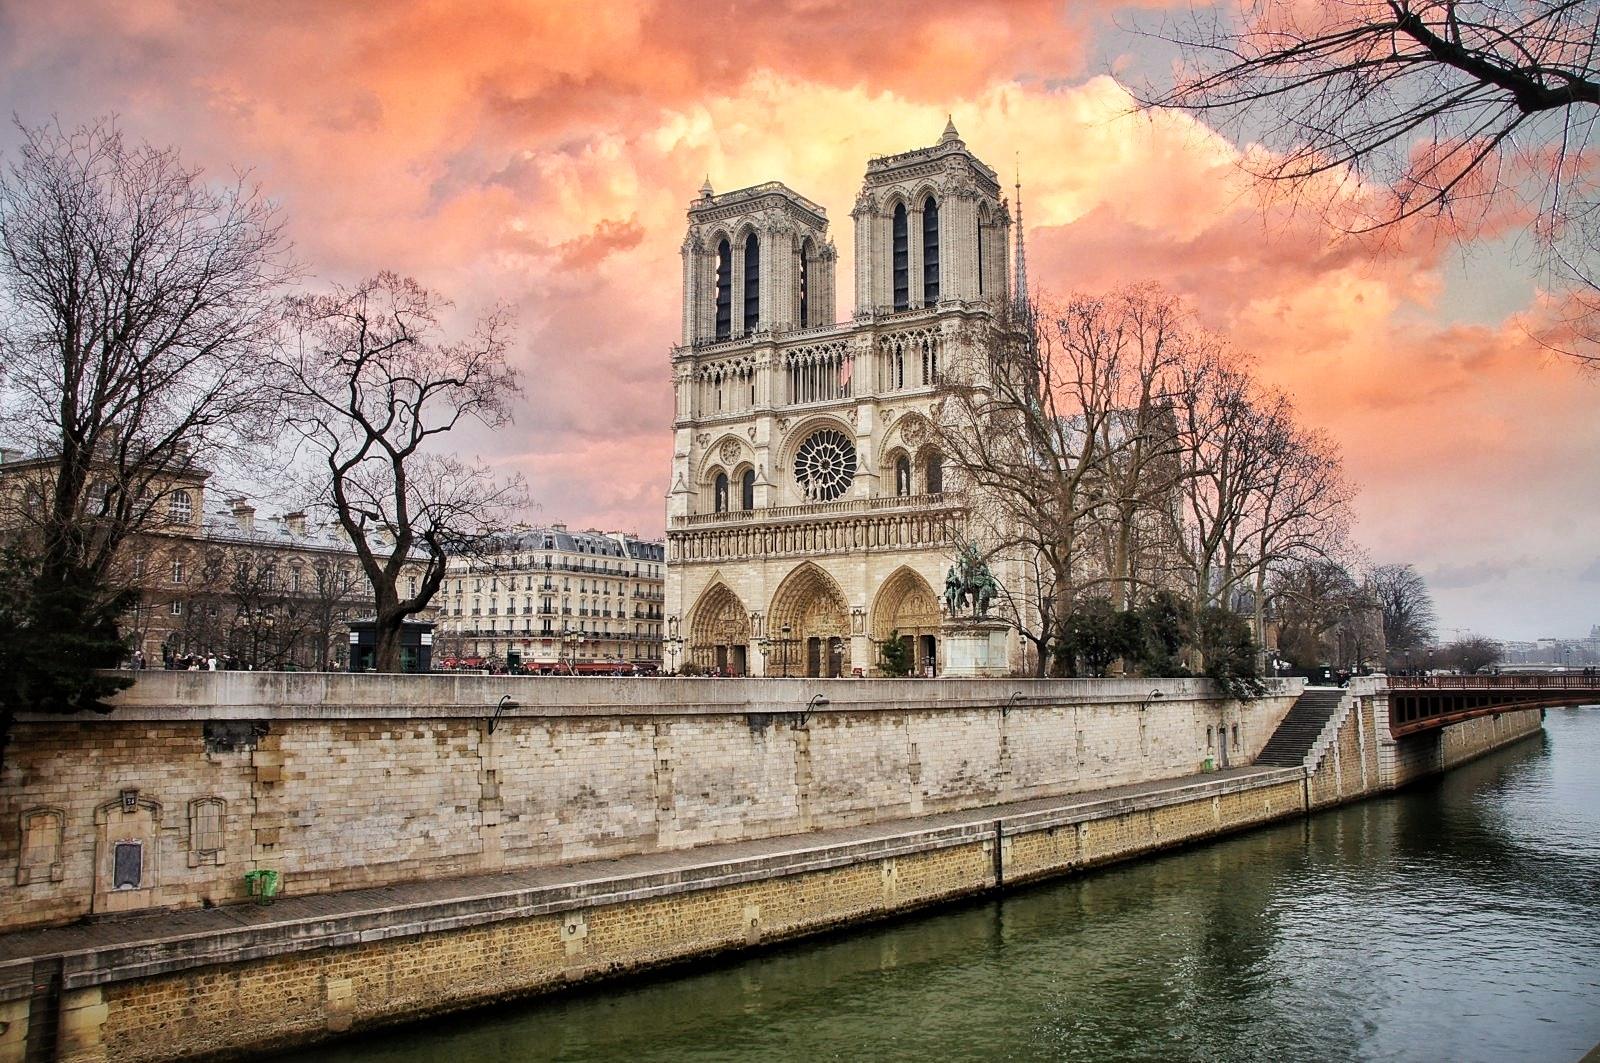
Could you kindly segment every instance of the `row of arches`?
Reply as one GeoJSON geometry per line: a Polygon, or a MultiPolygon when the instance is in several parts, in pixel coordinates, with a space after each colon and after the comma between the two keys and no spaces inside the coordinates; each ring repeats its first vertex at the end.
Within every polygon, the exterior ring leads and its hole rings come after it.
{"type": "MultiPolygon", "coordinates": [[[[741,312],[737,332],[748,335],[771,323],[771,308],[763,305],[762,284],[761,241],[757,231],[744,230],[743,238],[720,235],[716,238],[714,260],[714,340],[730,340],[736,333],[734,312],[736,299],[741,312]],[[736,258],[742,260],[735,277],[736,258]],[[742,250],[742,255],[735,256],[735,250],[742,250]]],[[[802,327],[829,322],[819,319],[832,317],[831,311],[823,309],[818,275],[821,266],[822,250],[815,240],[807,235],[793,251],[792,271],[785,282],[782,269],[777,276],[778,283],[795,285],[791,296],[799,305],[790,304],[789,312],[797,312],[796,322],[802,327]]]]}
{"type": "Polygon", "coordinates": [[[703,592],[689,614],[688,660],[700,667],[737,675],[752,674],[756,656],[762,658],[762,674],[783,677],[834,677],[879,669],[881,648],[894,638],[909,650],[906,659],[917,674],[931,674],[938,669],[939,600],[923,576],[907,566],[900,567],[880,586],[864,619],[852,614],[838,585],[817,563],[803,562],[786,576],[774,594],[765,617],[749,611],[743,599],[719,578],[703,592]],[[866,634],[874,660],[855,660],[851,637],[866,634]]]}

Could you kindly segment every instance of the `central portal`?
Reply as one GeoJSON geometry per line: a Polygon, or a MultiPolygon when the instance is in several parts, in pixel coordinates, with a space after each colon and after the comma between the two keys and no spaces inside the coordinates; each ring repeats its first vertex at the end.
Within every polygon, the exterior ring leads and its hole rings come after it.
{"type": "Polygon", "coordinates": [[[771,652],[768,663],[769,674],[784,677],[835,677],[847,674],[849,667],[849,613],[843,596],[836,583],[815,564],[808,562],[799,566],[785,578],[774,597],[768,628],[771,639],[771,652]]]}

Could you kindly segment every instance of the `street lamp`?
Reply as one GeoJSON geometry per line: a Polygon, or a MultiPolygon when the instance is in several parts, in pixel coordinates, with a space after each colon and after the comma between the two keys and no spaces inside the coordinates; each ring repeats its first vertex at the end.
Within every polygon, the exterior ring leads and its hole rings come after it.
{"type": "Polygon", "coordinates": [[[678,633],[679,625],[679,618],[675,615],[667,617],[668,637],[663,640],[665,649],[669,656],[670,665],[669,674],[677,674],[677,659],[682,649],[684,640],[678,633]]]}
{"type": "Polygon", "coordinates": [[[561,637],[564,657],[570,674],[576,674],[573,658],[574,654],[571,647],[582,645],[585,640],[585,632],[568,628],[563,630],[561,637]]]}

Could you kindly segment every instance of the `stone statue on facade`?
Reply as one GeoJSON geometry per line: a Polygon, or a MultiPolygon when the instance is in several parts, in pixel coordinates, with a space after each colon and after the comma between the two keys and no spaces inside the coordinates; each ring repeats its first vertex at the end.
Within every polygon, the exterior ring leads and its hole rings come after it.
{"type": "Polygon", "coordinates": [[[1001,589],[975,545],[968,543],[959,548],[954,565],[948,570],[945,587],[944,599],[948,615],[955,618],[967,609],[970,601],[971,616],[980,618],[987,617],[990,605],[1001,589]]]}

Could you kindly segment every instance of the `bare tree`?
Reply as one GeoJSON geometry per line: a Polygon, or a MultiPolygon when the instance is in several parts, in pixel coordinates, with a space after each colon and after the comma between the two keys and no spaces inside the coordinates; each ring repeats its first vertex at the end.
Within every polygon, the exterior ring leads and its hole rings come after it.
{"type": "Polygon", "coordinates": [[[1579,0],[1353,0],[1309,5],[1287,0],[1252,0],[1241,8],[1199,8],[1191,20],[1152,33],[1181,47],[1186,63],[1172,87],[1142,92],[1141,104],[1191,110],[1267,150],[1244,153],[1245,165],[1257,175],[1354,212],[1346,223],[1356,229],[1378,228],[1421,215],[1449,215],[1453,230],[1499,201],[1536,200],[1536,231],[1551,253],[1552,263],[1579,283],[1578,332],[1594,339],[1594,317],[1582,318],[1600,294],[1596,234],[1600,221],[1600,186],[1589,156],[1600,111],[1600,35],[1593,4],[1579,0]]]}
{"type": "Polygon", "coordinates": [[[502,309],[481,319],[467,339],[445,340],[440,315],[449,304],[411,280],[384,272],[355,286],[293,301],[294,332],[279,356],[291,424],[325,466],[327,491],[324,499],[350,539],[373,594],[377,633],[376,670],[397,672],[401,667],[401,633],[406,620],[425,609],[442,583],[448,556],[480,552],[522,502],[521,482],[496,483],[486,468],[433,450],[440,438],[468,420],[496,429],[510,422],[510,401],[519,390],[506,356],[508,316],[502,309]],[[410,567],[421,572],[415,593],[400,594],[400,577],[410,567]]]}
{"type": "Polygon", "coordinates": [[[1298,424],[1292,404],[1281,394],[1271,393],[1260,402],[1261,428],[1256,437],[1265,452],[1260,475],[1251,486],[1243,523],[1241,567],[1253,575],[1252,599],[1255,640],[1264,654],[1270,574],[1284,566],[1337,556],[1347,546],[1351,520],[1350,505],[1354,491],[1345,479],[1338,449],[1324,433],[1309,430],[1298,424]]]}
{"type": "Polygon", "coordinates": [[[5,364],[0,435],[39,458],[6,493],[11,549],[27,555],[31,606],[25,610],[28,643],[75,661],[75,671],[31,666],[12,652],[3,671],[15,680],[5,697],[38,708],[93,707],[110,688],[88,670],[118,656],[117,618],[134,599],[131,588],[112,579],[113,558],[129,536],[169,520],[169,501],[194,465],[260,423],[271,410],[260,356],[279,319],[278,289],[290,272],[275,208],[243,179],[212,185],[170,149],[128,144],[112,121],[72,129],[20,127],[21,145],[0,178],[0,357],[5,364]]]}
{"type": "Polygon", "coordinates": [[[1140,286],[1102,297],[1076,296],[1061,306],[1014,307],[965,346],[971,359],[951,365],[941,381],[939,443],[986,525],[994,530],[1000,552],[1037,560],[1044,570],[1033,586],[1043,597],[1025,609],[1038,629],[1040,660],[1046,659],[1045,642],[1058,637],[1076,599],[1090,591],[1128,601],[1137,566],[1138,519],[1162,492],[1158,476],[1169,464],[1173,441],[1163,388],[1188,339],[1184,319],[1170,298],[1154,288],[1140,286]]]}
{"type": "Polygon", "coordinates": [[[1411,564],[1387,564],[1373,567],[1367,575],[1366,582],[1381,613],[1385,642],[1391,665],[1401,660],[1409,662],[1412,655],[1433,643],[1437,621],[1434,605],[1423,578],[1411,564]]]}
{"type": "Polygon", "coordinates": [[[1345,567],[1334,560],[1320,559],[1294,566],[1276,575],[1274,599],[1279,623],[1279,651],[1302,670],[1322,665],[1354,670],[1383,655],[1381,620],[1376,604],[1366,588],[1354,579],[1345,567]]]}
{"type": "Polygon", "coordinates": [[[1429,652],[1429,663],[1431,667],[1458,671],[1462,674],[1470,675],[1497,664],[1503,659],[1503,646],[1498,642],[1481,636],[1468,635],[1429,652]]]}

